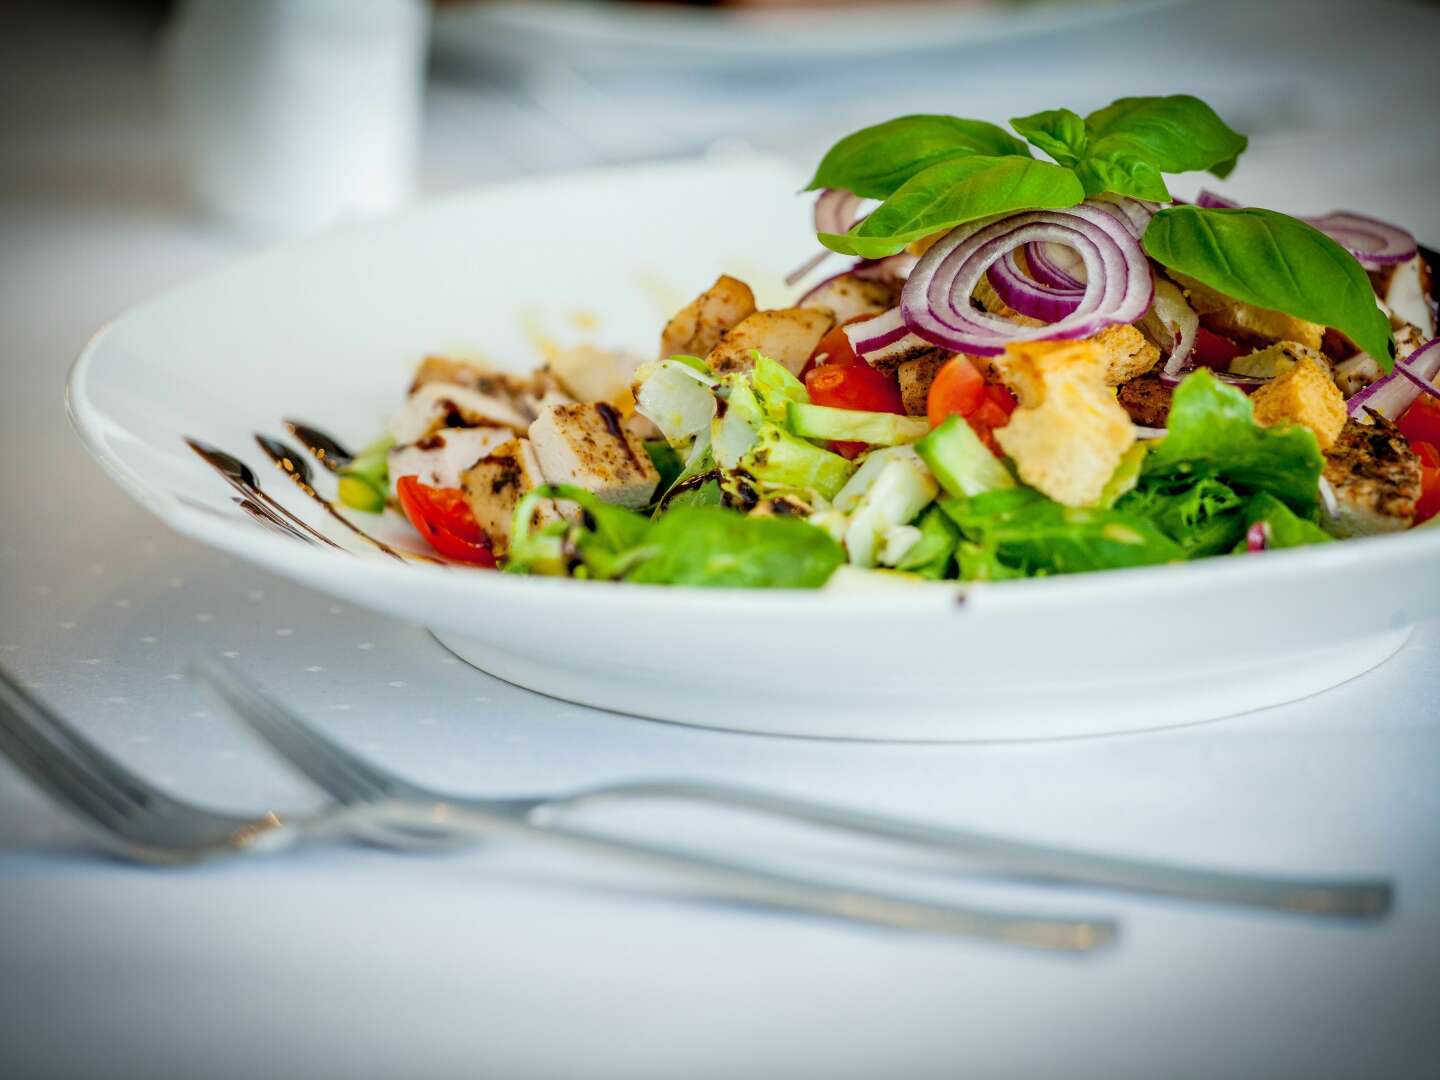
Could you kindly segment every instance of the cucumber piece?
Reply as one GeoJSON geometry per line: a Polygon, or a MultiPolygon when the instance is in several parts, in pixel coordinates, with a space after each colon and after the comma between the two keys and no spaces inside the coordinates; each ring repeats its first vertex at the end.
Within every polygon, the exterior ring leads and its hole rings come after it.
{"type": "Polygon", "coordinates": [[[952,496],[970,497],[1015,486],[1015,480],[999,459],[994,456],[962,417],[954,414],[915,444],[915,449],[945,491],[952,496]]]}
{"type": "Polygon", "coordinates": [[[792,402],[787,410],[788,426],[793,433],[806,438],[822,440],[854,441],[880,446],[893,446],[911,443],[927,434],[929,427],[926,419],[895,414],[852,410],[792,402]]]}

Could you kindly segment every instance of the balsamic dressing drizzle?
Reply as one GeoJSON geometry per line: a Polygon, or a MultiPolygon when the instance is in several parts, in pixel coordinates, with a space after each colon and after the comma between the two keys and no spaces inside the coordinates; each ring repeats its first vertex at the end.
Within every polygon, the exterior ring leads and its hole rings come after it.
{"type": "Polygon", "coordinates": [[[354,455],[337,440],[326,433],[314,427],[293,419],[287,419],[283,421],[288,430],[299,439],[321,465],[331,472],[336,472],[354,460],[354,455]]]}
{"type": "Polygon", "coordinates": [[[242,509],[254,516],[257,509],[270,523],[283,527],[292,532],[297,530],[319,542],[343,550],[330,539],[307,524],[263,491],[255,474],[244,462],[232,455],[193,438],[185,437],[186,444],[222,476],[242,497],[242,509]]]}

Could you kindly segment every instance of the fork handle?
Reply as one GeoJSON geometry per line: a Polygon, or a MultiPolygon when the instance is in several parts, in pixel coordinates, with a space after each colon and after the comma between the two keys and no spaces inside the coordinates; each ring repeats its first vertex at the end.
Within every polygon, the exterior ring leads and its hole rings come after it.
{"type": "Polygon", "coordinates": [[[1332,881],[1277,878],[1132,859],[1048,846],[965,830],[930,825],[901,818],[747,788],[691,781],[641,781],[609,785],[537,803],[530,812],[532,821],[548,821],[562,811],[593,803],[649,798],[677,799],[741,809],[859,835],[882,838],[953,855],[974,857],[1027,876],[1199,900],[1330,915],[1371,916],[1384,913],[1391,906],[1393,887],[1385,880],[1332,881]]]}
{"type": "Polygon", "coordinates": [[[1018,915],[912,899],[812,880],[680,849],[616,838],[556,824],[538,823],[514,814],[460,802],[427,803],[400,799],[346,806],[296,827],[310,838],[337,838],[379,826],[450,829],[480,839],[508,837],[664,872],[734,898],[845,920],[910,930],[944,933],[1042,949],[1077,952],[1094,950],[1113,941],[1118,930],[1114,921],[1101,918],[1058,918],[1018,915]]]}

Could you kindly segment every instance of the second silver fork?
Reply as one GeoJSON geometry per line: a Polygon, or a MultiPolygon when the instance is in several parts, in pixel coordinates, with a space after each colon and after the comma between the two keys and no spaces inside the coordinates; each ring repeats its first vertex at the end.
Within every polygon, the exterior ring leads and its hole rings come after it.
{"type": "MultiPolygon", "coordinates": [[[[237,716],[309,779],[342,804],[353,805],[383,800],[420,800],[506,813],[539,826],[584,804],[645,798],[685,800],[757,813],[983,861],[995,869],[1013,875],[1198,900],[1325,915],[1374,916],[1387,912],[1392,902],[1393,888],[1387,880],[1334,881],[1263,876],[1133,859],[1048,846],[966,830],[960,830],[751,789],[693,781],[652,780],[606,785],[569,793],[505,799],[474,799],[437,792],[402,779],[345,750],[240,676],[232,667],[208,660],[194,665],[198,673],[223,697],[237,716]]],[[[470,842],[466,837],[442,830],[376,834],[371,839],[400,846],[448,846],[470,842]]]]}

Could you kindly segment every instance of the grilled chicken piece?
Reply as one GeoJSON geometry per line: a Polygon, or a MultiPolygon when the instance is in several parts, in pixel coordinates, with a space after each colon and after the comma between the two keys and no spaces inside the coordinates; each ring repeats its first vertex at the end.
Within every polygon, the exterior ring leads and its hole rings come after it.
{"type": "Polygon", "coordinates": [[[509,428],[517,433],[524,433],[530,421],[508,400],[451,383],[431,382],[420,386],[390,421],[390,432],[397,444],[403,445],[417,442],[439,429],[485,426],[499,426],[509,428]]]}
{"type": "MultiPolygon", "coordinates": [[[[503,554],[510,546],[515,509],[523,497],[545,482],[530,440],[509,438],[465,471],[459,482],[475,520],[490,538],[497,554],[503,554]]],[[[531,525],[538,526],[559,516],[555,503],[547,499],[540,503],[535,512],[531,525]]]]}
{"type": "Polygon", "coordinates": [[[614,403],[628,391],[640,362],[639,358],[619,352],[584,345],[558,352],[549,362],[548,371],[558,382],[560,389],[573,400],[583,402],[607,401],[614,403]]]}
{"type": "Polygon", "coordinates": [[[1322,523],[1328,531],[1341,538],[1401,530],[1411,525],[1421,490],[1421,472],[1420,461],[1393,423],[1374,411],[1369,411],[1370,424],[1348,419],[1334,445],[1325,452],[1324,477],[1334,491],[1338,505],[1337,517],[1322,523]]]}
{"type": "Polygon", "coordinates": [[[950,358],[949,354],[942,353],[938,355],[929,355],[906,361],[897,366],[896,375],[903,404],[907,414],[911,416],[926,416],[929,392],[939,370],[950,358]]]}
{"type": "Polygon", "coordinates": [[[448,428],[437,431],[414,443],[393,448],[388,455],[388,468],[392,496],[399,477],[415,475],[423,485],[438,487],[459,487],[462,473],[514,436],[509,429],[494,427],[475,427],[471,428],[448,428]]]}
{"type": "Polygon", "coordinates": [[[795,375],[801,371],[821,339],[836,323],[835,315],[828,309],[816,306],[762,311],[750,315],[726,333],[706,357],[707,364],[715,374],[749,370],[753,365],[752,350],[757,350],[762,354],[775,360],[795,375]]]}
{"type": "Polygon", "coordinates": [[[1283,341],[1232,359],[1228,365],[1228,370],[1233,374],[1272,380],[1305,358],[1312,359],[1328,371],[1330,367],[1329,359],[1323,353],[1296,342],[1283,341]]]}
{"type": "Polygon", "coordinates": [[[715,347],[724,333],[756,311],[754,295],[747,284],[727,275],[721,275],[712,286],[674,316],[662,331],[659,355],[661,359],[680,354],[704,357],[715,347]]]}
{"type": "Polygon", "coordinates": [[[436,355],[429,355],[424,358],[416,369],[409,392],[413,394],[426,384],[441,383],[454,385],[504,400],[512,400],[530,391],[533,377],[515,375],[478,362],[457,359],[436,355]]]}
{"type": "Polygon", "coordinates": [[[606,402],[548,406],[530,426],[529,436],[542,474],[548,483],[577,485],[595,493],[602,501],[636,509],[649,503],[660,477],[642,444],[627,432],[618,411],[606,402]]]}
{"type": "Polygon", "coordinates": [[[1423,257],[1418,255],[1404,263],[1370,272],[1370,277],[1376,292],[1396,321],[1413,325],[1426,341],[1435,335],[1436,329],[1433,295],[1433,284],[1429,268],[1423,257]]]}
{"type": "Polygon", "coordinates": [[[1157,374],[1148,373],[1120,385],[1117,398],[1135,424],[1153,428],[1163,428],[1167,425],[1173,390],[1162,381],[1157,374]]]}
{"type": "Polygon", "coordinates": [[[899,299],[899,290],[893,283],[859,278],[851,274],[843,274],[822,285],[806,298],[806,305],[831,309],[838,324],[857,317],[878,315],[895,306],[899,299]]]}

